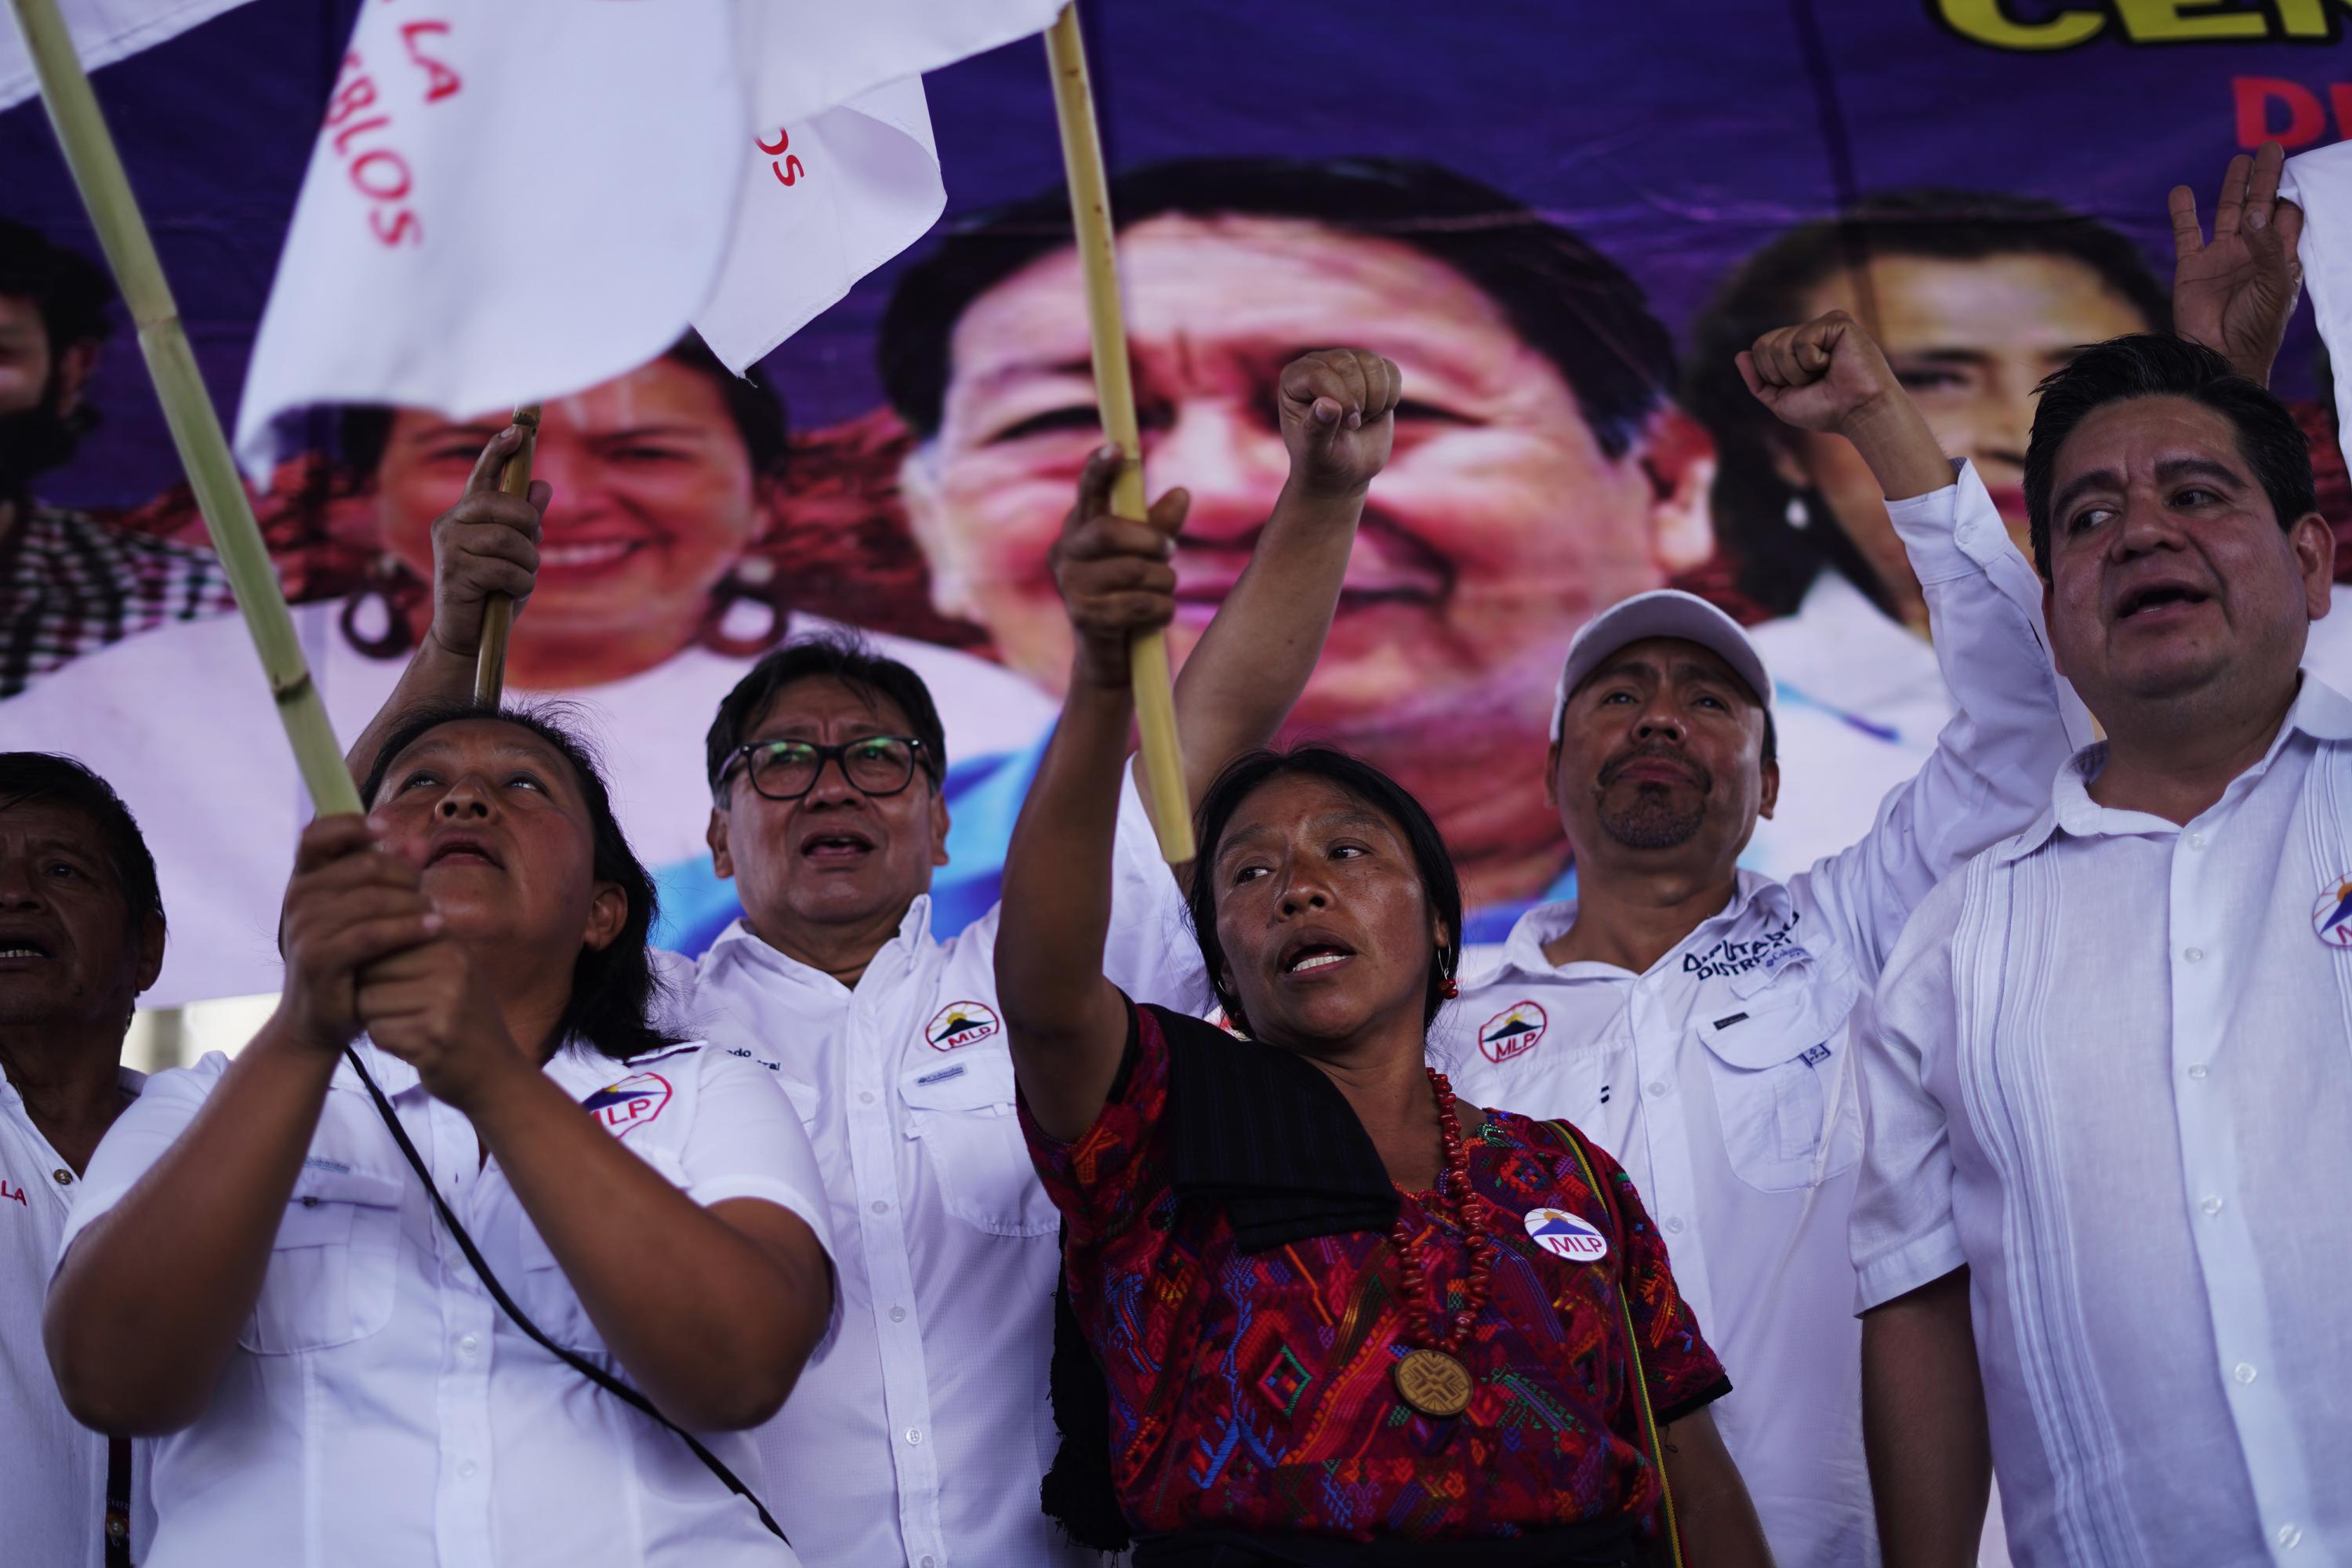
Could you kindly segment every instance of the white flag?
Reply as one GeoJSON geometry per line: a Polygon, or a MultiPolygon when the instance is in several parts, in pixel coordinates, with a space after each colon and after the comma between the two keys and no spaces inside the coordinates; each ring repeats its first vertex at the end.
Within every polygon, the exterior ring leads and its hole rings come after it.
{"type": "Polygon", "coordinates": [[[579,5],[577,0],[374,0],[363,8],[321,125],[257,341],[237,424],[237,447],[249,469],[267,469],[274,417],[316,403],[392,403],[473,414],[578,391],[661,354],[709,295],[725,253],[737,164],[728,156],[748,122],[730,0],[579,5]]]}
{"type": "Polygon", "coordinates": [[[2342,142],[2288,159],[2283,174],[2279,195],[2304,209],[2305,221],[2298,249],[2319,332],[2327,346],[2334,371],[2337,416],[2347,429],[2352,429],[2352,142],[2342,142]]]}
{"type": "Polygon", "coordinates": [[[931,226],[946,198],[919,73],[1049,25],[1059,0],[376,0],[364,8],[318,140],[257,342],[237,422],[237,449],[251,472],[268,471],[280,417],[314,403],[390,403],[472,415],[567,395],[656,358],[692,324],[738,372],[758,360],[931,226]]]}
{"type": "MultiPolygon", "coordinates": [[[[58,0],[84,70],[91,71],[172,38],[246,0],[58,0]]],[[[0,110],[37,95],[38,83],[21,33],[13,21],[0,25],[0,110]]]]}
{"type": "Polygon", "coordinates": [[[758,113],[772,122],[802,121],[879,88],[1045,30],[1064,7],[1061,0],[745,0],[744,23],[747,52],[762,63],[758,113]]]}
{"type": "Polygon", "coordinates": [[[693,323],[719,359],[740,374],[845,294],[861,277],[910,245],[931,226],[945,205],[944,185],[919,78],[912,78],[869,91],[853,101],[757,135],[740,183],[730,250],[714,293],[693,323]]]}

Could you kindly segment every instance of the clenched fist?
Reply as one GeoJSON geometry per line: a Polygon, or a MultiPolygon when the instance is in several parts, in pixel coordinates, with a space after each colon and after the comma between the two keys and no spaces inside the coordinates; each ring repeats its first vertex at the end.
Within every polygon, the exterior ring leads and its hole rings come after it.
{"type": "Polygon", "coordinates": [[[520,429],[511,425],[491,438],[480,454],[459,501],[433,522],[431,532],[434,553],[434,611],[428,635],[449,653],[469,660],[478,654],[485,608],[490,594],[503,594],[513,599],[518,614],[534,588],[542,519],[553,494],[546,481],[533,480],[527,498],[506,494],[499,487],[505,466],[522,443],[520,429]]]}
{"type": "Polygon", "coordinates": [[[1811,321],[1767,333],[1737,357],[1737,365],[1750,392],[1786,424],[1810,431],[1853,436],[1858,426],[1906,397],[1878,345],[1854,319],[1843,310],[1832,310],[1811,321]]]}
{"type": "Polygon", "coordinates": [[[1150,508],[1147,521],[1120,518],[1111,511],[1112,490],[1123,464],[1118,447],[1104,447],[1090,457],[1080,479],[1077,497],[1052,552],[1052,568],[1076,634],[1076,681],[1105,688],[1122,688],[1129,683],[1129,641],[1139,633],[1165,626],[1174,617],[1176,574],[1172,563],[1175,538],[1181,528],[1190,499],[1181,489],[1170,490],[1150,508]]]}
{"type": "Polygon", "coordinates": [[[1319,494],[1360,494],[1385,465],[1391,450],[1395,410],[1401,399],[1402,377],[1396,364],[1369,351],[1337,349],[1306,353],[1285,367],[1278,380],[1280,424],[1290,462],[1292,481],[1319,494]]]}

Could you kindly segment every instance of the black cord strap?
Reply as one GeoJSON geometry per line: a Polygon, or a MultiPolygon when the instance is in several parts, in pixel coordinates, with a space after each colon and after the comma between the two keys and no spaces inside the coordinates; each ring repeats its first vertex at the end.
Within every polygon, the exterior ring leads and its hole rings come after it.
{"type": "Polygon", "coordinates": [[[509,1296],[447,1204],[386,1097],[364,1068],[355,1045],[346,1046],[346,1055],[411,1167],[422,1180],[438,1215],[496,1304],[528,1338],[607,1393],[677,1436],[702,1464],[732,1493],[751,1503],[763,1528],[789,1545],[788,1538],[760,1500],[701,1441],[662,1414],[645,1395],[585,1358],[551,1340],[509,1296]]]}

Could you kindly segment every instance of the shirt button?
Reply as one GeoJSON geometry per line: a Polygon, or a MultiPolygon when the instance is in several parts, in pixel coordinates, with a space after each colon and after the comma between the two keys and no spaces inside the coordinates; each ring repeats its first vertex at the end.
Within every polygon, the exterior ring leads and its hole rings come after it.
{"type": "Polygon", "coordinates": [[[906,1310],[901,1306],[895,1306],[890,1309],[889,1317],[893,1322],[903,1322],[907,1316],[906,1310]]]}
{"type": "Polygon", "coordinates": [[[928,1554],[919,1559],[919,1568],[934,1568],[934,1558],[928,1554]]]}
{"type": "Polygon", "coordinates": [[[457,1473],[461,1479],[469,1479],[476,1473],[477,1466],[472,1460],[465,1460],[460,1462],[457,1468],[457,1473]]]}
{"type": "Polygon", "coordinates": [[[2240,1362],[2233,1370],[2233,1377],[2241,1384],[2251,1384],[2257,1377],[2256,1368],[2250,1363],[2240,1362]]]}
{"type": "Polygon", "coordinates": [[[1670,1086],[1666,1080],[1657,1079],[1649,1083],[1646,1087],[1646,1091],[1652,1098],[1662,1098],[1668,1094],[1670,1086]]]}
{"type": "Polygon", "coordinates": [[[2218,1215],[2223,1207],[2223,1200],[2217,1196],[2208,1196],[2200,1203],[2200,1206],[2203,1214],[2210,1217],[2218,1215]]]}
{"type": "Polygon", "coordinates": [[[479,1348],[478,1339],[475,1335],[468,1333],[460,1338],[457,1347],[464,1355],[470,1357],[476,1354],[479,1348]]]}
{"type": "Polygon", "coordinates": [[[2184,950],[2182,956],[2185,961],[2191,963],[2201,962],[2205,954],[2201,948],[2190,947],[2184,950]]]}
{"type": "Polygon", "coordinates": [[[922,1440],[922,1435],[919,1429],[915,1427],[908,1427],[905,1434],[905,1440],[910,1445],[919,1445],[922,1440]]]}
{"type": "Polygon", "coordinates": [[[2282,1549],[2292,1549],[2299,1544],[2302,1535],[2299,1528],[2292,1523],[2284,1523],[2275,1531],[2274,1539],[2282,1549]]]}
{"type": "Polygon", "coordinates": [[[68,1169],[60,1167],[53,1171],[53,1178],[58,1185],[68,1185],[72,1184],[73,1178],[71,1172],[68,1169]]]}
{"type": "Polygon", "coordinates": [[[2193,850],[2201,850],[2206,845],[2206,838],[2201,833],[2192,832],[2187,837],[2186,841],[2189,847],[2193,850]]]}
{"type": "Polygon", "coordinates": [[[870,1205],[872,1210],[876,1215],[887,1214],[888,1207],[887,1202],[881,1200],[876,1200],[870,1205]]]}
{"type": "Polygon", "coordinates": [[[1684,1221],[1678,1216],[1666,1219],[1665,1227],[1671,1234],[1680,1234],[1685,1227],[1684,1221]]]}
{"type": "Polygon", "coordinates": [[[2186,1069],[2188,1077],[2195,1080],[2202,1080],[2208,1077],[2208,1067],[2202,1063],[2192,1064],[2186,1069]]]}

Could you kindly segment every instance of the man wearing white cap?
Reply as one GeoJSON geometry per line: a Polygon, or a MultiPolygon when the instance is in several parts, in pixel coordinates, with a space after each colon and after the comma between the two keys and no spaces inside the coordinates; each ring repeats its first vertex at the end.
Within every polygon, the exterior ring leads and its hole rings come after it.
{"type": "Polygon", "coordinates": [[[2031,821],[2070,748],[2067,716],[2081,711],[2050,667],[2036,580],[1970,464],[1949,462],[1871,339],[1842,311],[1767,335],[1739,360],[1750,390],[1787,423],[1850,438],[1878,479],[1928,601],[1934,642],[1958,711],[1920,773],[1890,795],[1859,843],[1782,884],[1738,868],[1738,858],[1780,788],[1770,677],[1750,639],[1732,619],[1694,596],[1666,589],[1627,599],[1587,625],[1571,645],[1561,678],[1545,786],[1576,856],[1577,897],[1529,910],[1502,946],[1465,959],[1462,994],[1433,1031],[1433,1053],[1465,1100],[1534,1115],[1568,1117],[1620,1159],[1663,1231],[1685,1295],[1735,1384],[1717,1415],[1780,1563],[1856,1565],[1879,1560],[1861,1431],[1859,1335],[1845,1234],[1862,1137],[1848,1057],[1880,969],[1910,912],[1948,870],[2031,821]]]}

